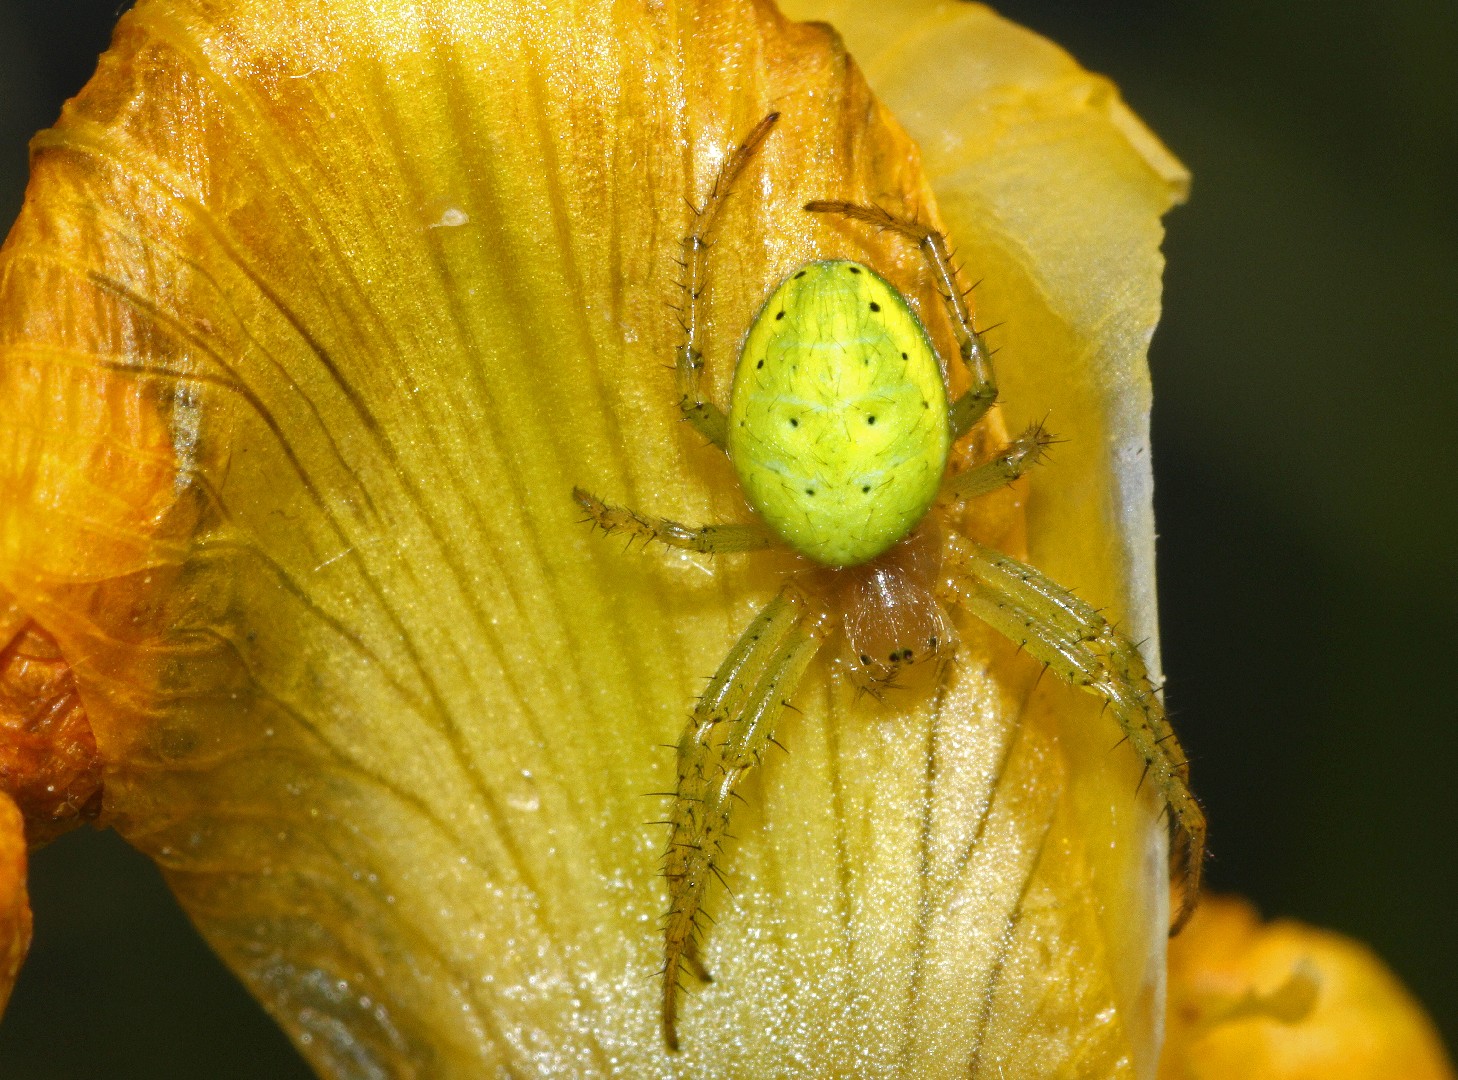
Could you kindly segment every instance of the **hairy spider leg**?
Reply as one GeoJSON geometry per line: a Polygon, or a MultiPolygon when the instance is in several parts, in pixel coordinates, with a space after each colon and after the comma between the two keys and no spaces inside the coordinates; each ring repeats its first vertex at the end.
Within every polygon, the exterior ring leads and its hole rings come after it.
{"type": "Polygon", "coordinates": [[[1206,835],[1206,819],[1188,783],[1188,765],[1137,647],[1089,605],[1030,566],[959,536],[948,539],[953,559],[969,576],[953,575],[949,583],[962,606],[1048,666],[1058,677],[1103,699],[1131,746],[1145,763],[1145,777],[1154,784],[1167,807],[1176,848],[1171,857],[1181,877],[1182,896],[1169,933],[1177,933],[1189,919],[1199,899],[1206,835]]]}
{"type": "Polygon", "coordinates": [[[798,588],[790,583],[758,614],[730,652],[700,698],[677,746],[677,789],[670,817],[671,831],[664,866],[671,901],[665,919],[665,962],[663,971],[662,1032],[668,1049],[678,1051],[677,1022],[681,966],[698,967],[697,946],[705,892],[712,878],[721,876],[718,862],[738,785],[749,770],[757,765],[773,734],[774,725],[823,640],[812,605],[798,588]]]}
{"type": "Polygon", "coordinates": [[[971,387],[950,406],[950,423],[953,442],[965,435],[996,401],[998,392],[990,356],[966,302],[966,292],[960,287],[945,239],[941,233],[909,218],[900,217],[878,207],[870,207],[840,200],[816,200],[806,204],[804,210],[815,213],[838,214],[880,229],[898,233],[916,242],[930,267],[949,312],[963,363],[971,378],[971,387]]]}
{"type": "Polygon", "coordinates": [[[733,185],[778,120],[780,114],[774,111],[762,119],[739,146],[726,157],[703,206],[694,208],[695,217],[693,229],[682,241],[682,275],[680,283],[684,298],[680,316],[685,338],[675,352],[676,381],[680,397],[679,406],[685,418],[710,442],[722,450],[727,450],[727,416],[720,407],[705,398],[702,390],[703,354],[703,334],[700,302],[708,278],[708,255],[721,210],[733,185]]]}
{"type": "Polygon", "coordinates": [[[640,539],[644,545],[656,541],[666,546],[708,554],[742,553],[763,550],[776,546],[778,542],[770,530],[758,524],[712,524],[692,526],[644,514],[626,507],[609,504],[579,487],[573,487],[574,502],[587,514],[586,520],[609,534],[625,534],[630,542],[640,539]]]}
{"type": "Polygon", "coordinates": [[[1047,447],[1058,441],[1040,422],[1030,426],[1007,444],[991,459],[953,475],[946,483],[945,489],[955,500],[965,500],[989,493],[1012,483],[1041,460],[1047,447]]]}

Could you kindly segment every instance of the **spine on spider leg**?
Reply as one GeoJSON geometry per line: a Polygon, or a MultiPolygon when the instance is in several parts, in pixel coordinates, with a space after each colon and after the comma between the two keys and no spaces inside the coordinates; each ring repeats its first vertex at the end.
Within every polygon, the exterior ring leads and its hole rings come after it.
{"type": "Polygon", "coordinates": [[[723,721],[723,715],[711,714],[692,722],[681,738],[678,749],[678,782],[671,817],[671,831],[664,861],[664,875],[668,883],[670,902],[664,921],[663,1013],[662,1022],[665,1045],[674,1052],[679,1049],[676,1024],[681,970],[696,953],[695,939],[700,929],[703,894],[714,865],[717,844],[712,835],[712,825],[717,815],[710,806],[710,773],[717,771],[718,755],[709,743],[714,725],[723,721]]]}
{"type": "Polygon", "coordinates": [[[587,514],[582,522],[602,529],[606,535],[626,534],[630,542],[634,539],[642,540],[645,544],[658,536],[658,530],[653,527],[653,522],[642,515],[628,508],[609,504],[579,487],[573,487],[573,501],[587,514]]]}
{"type": "Polygon", "coordinates": [[[1028,428],[1009,443],[993,458],[954,475],[948,488],[956,499],[969,499],[984,495],[1013,483],[1042,459],[1048,447],[1059,441],[1038,422],[1028,428]]]}
{"type": "Polygon", "coordinates": [[[804,612],[782,594],[751,625],[709,685],[678,745],[678,786],[671,817],[671,834],[665,858],[665,876],[669,882],[670,905],[665,920],[663,1031],[669,1049],[679,1048],[676,1029],[680,971],[685,964],[693,965],[703,910],[703,898],[712,877],[722,877],[720,855],[739,781],[758,761],[771,736],[774,721],[817,648],[818,639],[801,625],[804,612]]]}
{"type": "Polygon", "coordinates": [[[944,237],[939,231],[911,222],[904,231],[916,239],[935,276],[949,313],[963,364],[971,379],[971,387],[953,403],[952,426],[956,437],[964,434],[992,407],[998,396],[996,377],[987,347],[966,301],[968,290],[962,288],[944,237]]]}
{"type": "Polygon", "coordinates": [[[709,243],[704,232],[712,223],[712,214],[707,211],[708,219],[699,221],[696,230],[683,238],[682,275],[680,285],[684,300],[678,310],[683,339],[675,349],[675,375],[681,410],[686,418],[697,425],[712,424],[713,407],[703,399],[702,382],[703,358],[699,303],[707,282],[707,258],[709,243]]]}
{"type": "Polygon", "coordinates": [[[1097,646],[1105,661],[1102,674],[1089,688],[1108,702],[1132,746],[1145,762],[1149,778],[1163,797],[1169,814],[1173,841],[1171,858],[1181,883],[1180,902],[1169,933],[1178,933],[1190,918],[1199,900],[1205,850],[1206,826],[1204,814],[1190,787],[1187,760],[1157,692],[1135,645],[1108,625],[1097,646]]]}

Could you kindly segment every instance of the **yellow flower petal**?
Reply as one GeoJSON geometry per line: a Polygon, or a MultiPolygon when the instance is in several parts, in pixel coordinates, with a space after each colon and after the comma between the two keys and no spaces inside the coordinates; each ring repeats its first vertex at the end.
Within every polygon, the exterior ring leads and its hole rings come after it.
{"type": "Polygon", "coordinates": [[[697,687],[780,580],[782,564],[626,554],[581,530],[569,494],[574,483],[681,520],[733,520],[745,513],[727,465],[678,422],[670,373],[677,246],[726,149],[773,107],[785,118],[734,198],[713,259],[709,370],[721,401],[736,341],[770,284],[809,257],[850,255],[873,262],[913,296],[949,344],[914,250],[801,212],[807,198],[873,199],[945,219],[975,279],[982,323],[1010,320],[999,359],[1008,416],[1049,418],[1069,442],[1039,477],[980,506],[977,535],[1033,561],[1140,630],[1153,624],[1143,351],[1158,311],[1158,215],[1180,191],[1181,174],[1111,92],[1050,46],[973,6],[927,4],[866,51],[873,75],[922,144],[929,172],[827,28],[789,24],[762,3],[579,5],[142,2],[124,20],[95,80],[37,145],[30,198],[0,260],[0,582],[69,656],[105,763],[107,819],[159,862],[196,923],[324,1071],[353,1075],[609,1074],[654,1075],[1150,1075],[1167,909],[1157,805],[1096,704],[1046,679],[1009,645],[969,621],[949,690],[874,703],[815,668],[779,736],[787,746],[749,785],[705,957],[716,978],[684,1006],[682,1059],[663,1053],[657,1023],[659,840],[644,793],[673,787],[668,753],[697,687]]]}
{"type": "MultiPolygon", "coordinates": [[[[924,0],[894,6],[854,0],[795,0],[786,7],[792,15],[830,20],[841,28],[874,89],[920,145],[927,174],[970,277],[981,280],[976,297],[983,323],[1008,325],[994,338],[1009,428],[1043,417],[1067,442],[1033,483],[1029,504],[1029,555],[1034,564],[1113,611],[1157,668],[1158,648],[1148,436],[1149,384],[1144,352],[1160,311],[1161,215],[1188,194],[1189,174],[1126,107],[1108,80],[1084,71],[1060,48],[997,17],[984,6],[924,0]]],[[[1146,1074],[1162,1005],[1164,891],[1159,836],[1127,793],[1139,781],[1137,762],[1109,754],[1108,728],[1089,705],[1047,686],[1071,762],[1078,826],[1090,851],[1097,919],[1121,1012],[1141,1035],[1132,1041],[1136,1060],[1146,1074]]]]}
{"type": "Polygon", "coordinates": [[[1162,1080],[1419,1080],[1451,1080],[1455,1075],[1432,1025],[1419,1006],[1369,948],[1340,935],[1283,919],[1264,925],[1252,905],[1234,898],[1207,898],[1185,933],[1171,943],[1168,1030],[1160,1074],[1162,1080]]]}

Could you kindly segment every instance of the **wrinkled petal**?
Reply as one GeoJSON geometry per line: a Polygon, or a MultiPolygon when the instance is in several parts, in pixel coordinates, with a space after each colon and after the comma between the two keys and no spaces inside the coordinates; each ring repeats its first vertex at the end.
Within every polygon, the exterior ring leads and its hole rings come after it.
{"type": "MultiPolygon", "coordinates": [[[[682,521],[743,519],[730,469],[677,419],[671,377],[677,246],[726,149],[773,107],[785,118],[736,195],[716,248],[708,312],[711,378],[722,401],[735,344],[770,284],[808,258],[849,254],[873,262],[917,300],[946,350],[950,339],[914,250],[801,212],[810,197],[878,201],[944,219],[968,266],[983,324],[1009,319],[998,359],[1010,423],[1045,415],[1068,442],[1033,483],[988,500],[972,528],[1145,630],[1153,626],[1144,350],[1158,313],[1158,215],[1181,193],[1182,175],[1100,79],[978,6],[927,4],[865,46],[872,78],[920,142],[926,166],[827,28],[789,24],[764,4],[408,5],[143,2],[124,19],[94,81],[35,145],[32,190],[0,263],[0,583],[69,660],[105,766],[105,819],[158,861],[197,925],[324,1071],[347,1075],[968,1075],[1151,1075],[1156,1050],[1167,892],[1157,806],[1097,705],[1046,679],[1009,645],[963,619],[961,652],[942,692],[875,703],[817,667],[778,736],[787,747],[749,785],[705,957],[716,978],[685,1005],[683,1062],[664,1055],[657,1027],[661,840],[644,794],[673,788],[669,753],[697,687],[780,580],[783,564],[625,553],[580,529],[569,494],[574,483],[682,521]]],[[[864,14],[843,6],[853,50],[864,14]]]]}
{"type": "Polygon", "coordinates": [[[88,720],[80,702],[73,673],[55,641],[0,591],[0,789],[14,800],[25,821],[28,842],[34,847],[98,815],[101,802],[101,765],[88,720]]]}
{"type": "Polygon", "coordinates": [[[0,791],[0,1012],[5,1008],[31,939],[32,922],[26,886],[27,853],[23,817],[13,801],[0,791]]]}
{"type": "Polygon", "coordinates": [[[1234,898],[1208,898],[1183,935],[1171,943],[1168,1036],[1161,1065],[1160,1080],[1450,1080],[1455,1076],[1430,1019],[1371,950],[1349,938],[1286,919],[1263,924],[1253,906],[1234,898]]]}

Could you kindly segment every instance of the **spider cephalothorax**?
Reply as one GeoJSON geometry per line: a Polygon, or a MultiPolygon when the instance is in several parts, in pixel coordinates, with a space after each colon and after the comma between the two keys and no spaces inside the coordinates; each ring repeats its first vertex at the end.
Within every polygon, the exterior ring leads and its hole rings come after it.
{"type": "Polygon", "coordinates": [[[868,563],[842,571],[822,593],[837,602],[848,665],[869,689],[893,684],[900,672],[929,660],[951,654],[954,641],[951,626],[938,593],[943,565],[941,531],[933,521],[926,521],[911,535],[868,563]]]}
{"type": "Polygon", "coordinates": [[[675,359],[682,415],[728,456],[759,522],[690,527],[608,504],[578,488],[575,500],[601,528],[712,555],[789,547],[806,561],[750,624],[710,681],[677,745],[677,779],[664,864],[671,902],[665,919],[662,1026],[666,1045],[676,1050],[680,972],[703,973],[697,949],[704,891],[715,876],[737,788],[773,736],[773,726],[815,654],[829,641],[844,644],[840,661],[862,685],[877,693],[926,659],[951,657],[954,643],[943,603],[953,603],[1005,635],[1063,679],[1102,697],[1166,803],[1184,883],[1177,926],[1188,917],[1197,898],[1204,840],[1204,818],[1188,787],[1184,759],[1137,649],[1090,606],[1031,567],[981,545],[957,528],[956,514],[930,513],[934,505],[955,506],[1009,484],[1039,458],[1051,438],[1036,424],[983,462],[949,469],[953,448],[983,417],[998,397],[991,363],[939,233],[914,220],[842,201],[816,201],[804,207],[901,235],[918,245],[943,297],[971,387],[949,401],[942,363],[918,316],[899,292],[868,265],[844,260],[813,261],[787,275],[763,303],[741,347],[727,413],[703,396],[699,306],[707,275],[708,241],[725,196],[779,118],[772,113],[729,155],[684,247],[685,339],[675,359]]]}

